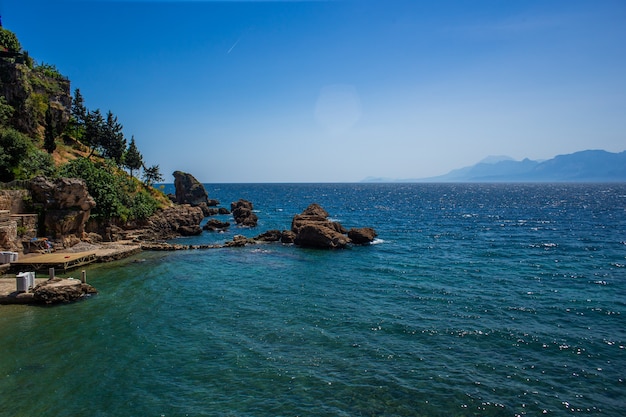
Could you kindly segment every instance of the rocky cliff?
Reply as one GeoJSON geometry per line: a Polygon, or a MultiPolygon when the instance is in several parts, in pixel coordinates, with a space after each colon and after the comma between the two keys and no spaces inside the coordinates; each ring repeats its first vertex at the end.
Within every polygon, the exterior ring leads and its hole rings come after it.
{"type": "Polygon", "coordinates": [[[53,71],[46,71],[41,68],[32,69],[27,65],[11,59],[0,59],[0,96],[5,97],[6,103],[13,108],[13,114],[9,121],[9,125],[32,137],[42,136],[46,124],[45,119],[45,114],[49,107],[51,112],[52,120],[57,132],[64,132],[70,117],[72,100],[69,81],[53,71]]]}

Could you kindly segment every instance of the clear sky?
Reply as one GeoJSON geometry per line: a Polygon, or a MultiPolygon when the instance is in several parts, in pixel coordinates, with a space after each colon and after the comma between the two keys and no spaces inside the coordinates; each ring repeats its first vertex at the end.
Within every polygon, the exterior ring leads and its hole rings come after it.
{"type": "Polygon", "coordinates": [[[16,33],[22,45],[37,61],[53,64],[81,90],[89,109],[111,110],[119,119],[129,140],[132,134],[148,165],[158,164],[168,183],[174,170],[188,171],[204,182],[353,182],[369,176],[401,179],[430,177],[473,164],[490,155],[505,155],[518,159],[543,159],[587,149],[604,149],[615,153],[626,149],[626,2],[622,0],[424,1],[413,0],[347,1],[200,1],[0,0],[3,26],[16,33]]]}

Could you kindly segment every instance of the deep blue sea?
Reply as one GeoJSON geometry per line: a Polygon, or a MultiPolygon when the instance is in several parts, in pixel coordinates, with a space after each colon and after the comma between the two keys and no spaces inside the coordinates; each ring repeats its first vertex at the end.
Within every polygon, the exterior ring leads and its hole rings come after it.
{"type": "Polygon", "coordinates": [[[279,244],[173,252],[144,252],[130,259],[87,267],[87,278],[101,293],[84,302],[54,307],[0,306],[0,416],[518,416],[626,415],[626,184],[206,184],[208,194],[226,206],[242,197],[254,203],[260,226],[178,240],[183,244],[228,241],[236,234],[253,236],[269,229],[289,229],[292,217],[315,201],[346,227],[372,226],[379,234],[376,244],[333,251],[308,250],[279,244]]]}

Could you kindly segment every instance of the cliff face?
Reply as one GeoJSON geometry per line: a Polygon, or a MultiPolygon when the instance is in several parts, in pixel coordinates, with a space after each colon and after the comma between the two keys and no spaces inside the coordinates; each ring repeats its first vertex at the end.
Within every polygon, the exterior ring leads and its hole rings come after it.
{"type": "Polygon", "coordinates": [[[50,107],[52,118],[52,122],[55,126],[58,133],[64,131],[70,117],[72,100],[69,80],[40,69],[30,69],[26,64],[18,63],[11,59],[0,59],[0,95],[5,97],[7,104],[13,107],[14,111],[9,123],[14,128],[32,137],[42,135],[45,127],[45,112],[50,107]]]}

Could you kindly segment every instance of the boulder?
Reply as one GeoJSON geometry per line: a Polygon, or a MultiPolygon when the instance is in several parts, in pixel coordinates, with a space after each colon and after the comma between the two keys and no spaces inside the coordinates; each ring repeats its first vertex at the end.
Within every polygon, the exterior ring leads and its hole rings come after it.
{"type": "Polygon", "coordinates": [[[363,245],[371,243],[376,238],[377,234],[373,228],[367,227],[362,228],[353,228],[348,231],[348,236],[353,243],[359,245],[363,245]]]}
{"type": "Polygon", "coordinates": [[[70,235],[82,237],[85,232],[85,225],[90,216],[91,209],[95,207],[95,201],[89,193],[86,184],[82,179],[72,178],[59,178],[53,181],[41,176],[31,179],[30,188],[34,204],[41,204],[43,213],[43,220],[47,234],[60,238],[70,235]]]}
{"type": "Polygon", "coordinates": [[[231,226],[229,222],[223,222],[216,219],[211,219],[203,226],[203,230],[211,231],[215,231],[227,229],[227,228],[231,226]]]}
{"type": "Polygon", "coordinates": [[[350,241],[348,237],[341,233],[336,231],[334,228],[320,223],[310,223],[302,226],[298,231],[295,238],[294,243],[299,246],[304,247],[326,249],[337,249],[346,247],[350,241]]]}
{"type": "Polygon", "coordinates": [[[284,244],[293,244],[295,240],[296,236],[296,235],[293,231],[289,230],[282,231],[280,242],[284,244]]]}
{"type": "Polygon", "coordinates": [[[194,177],[190,174],[179,171],[175,171],[173,175],[175,179],[174,186],[175,184],[175,190],[176,202],[179,204],[189,204],[193,206],[198,206],[202,204],[209,206],[208,194],[203,185],[194,177]]]}
{"type": "Polygon", "coordinates": [[[186,227],[191,227],[196,230],[200,228],[200,224],[204,217],[201,207],[194,207],[188,204],[176,205],[164,209],[152,215],[146,222],[143,228],[142,234],[144,239],[151,240],[169,239],[177,236],[181,234],[181,230],[193,230],[186,227]]]}
{"type": "MultiPolygon", "coordinates": [[[[292,222],[291,231],[293,234],[293,243],[303,247],[330,249],[345,248],[349,243],[364,244],[371,242],[376,236],[376,232],[371,228],[360,228],[349,231],[338,222],[334,222],[328,219],[329,216],[327,211],[317,204],[313,203],[306,208],[302,213],[294,216],[292,222]]],[[[284,243],[289,242],[291,236],[284,236],[284,243]]]]}
{"type": "Polygon", "coordinates": [[[232,241],[225,242],[224,246],[227,247],[242,247],[246,245],[247,244],[251,244],[255,243],[254,239],[248,238],[242,235],[235,235],[232,240],[232,241]]]}
{"type": "Polygon", "coordinates": [[[196,236],[201,234],[202,232],[202,228],[198,225],[184,225],[179,227],[178,232],[181,236],[196,236]]]}
{"type": "Polygon", "coordinates": [[[254,238],[256,241],[269,242],[276,242],[282,239],[282,232],[279,230],[274,230],[276,229],[273,230],[269,230],[259,235],[254,238]]]}
{"type": "Polygon", "coordinates": [[[329,215],[328,212],[316,203],[313,203],[306,208],[301,214],[294,216],[292,223],[291,230],[297,234],[300,228],[305,225],[314,224],[321,224],[327,227],[333,228],[335,230],[340,233],[347,233],[347,230],[339,223],[328,220],[329,215]]]}
{"type": "Polygon", "coordinates": [[[292,221],[291,231],[296,235],[292,243],[304,247],[332,249],[345,247],[350,241],[345,234],[345,228],[338,223],[328,220],[329,213],[316,203],[312,203],[301,214],[295,215],[292,221]]]}
{"type": "Polygon", "coordinates": [[[243,199],[231,203],[231,211],[234,218],[235,222],[239,225],[250,227],[256,227],[258,222],[258,217],[253,211],[253,207],[252,203],[243,199]]]}
{"type": "Polygon", "coordinates": [[[97,293],[96,289],[90,285],[75,279],[70,279],[54,278],[37,285],[33,290],[33,296],[34,300],[40,303],[48,304],[67,303],[79,300],[88,295],[97,293]]]}

